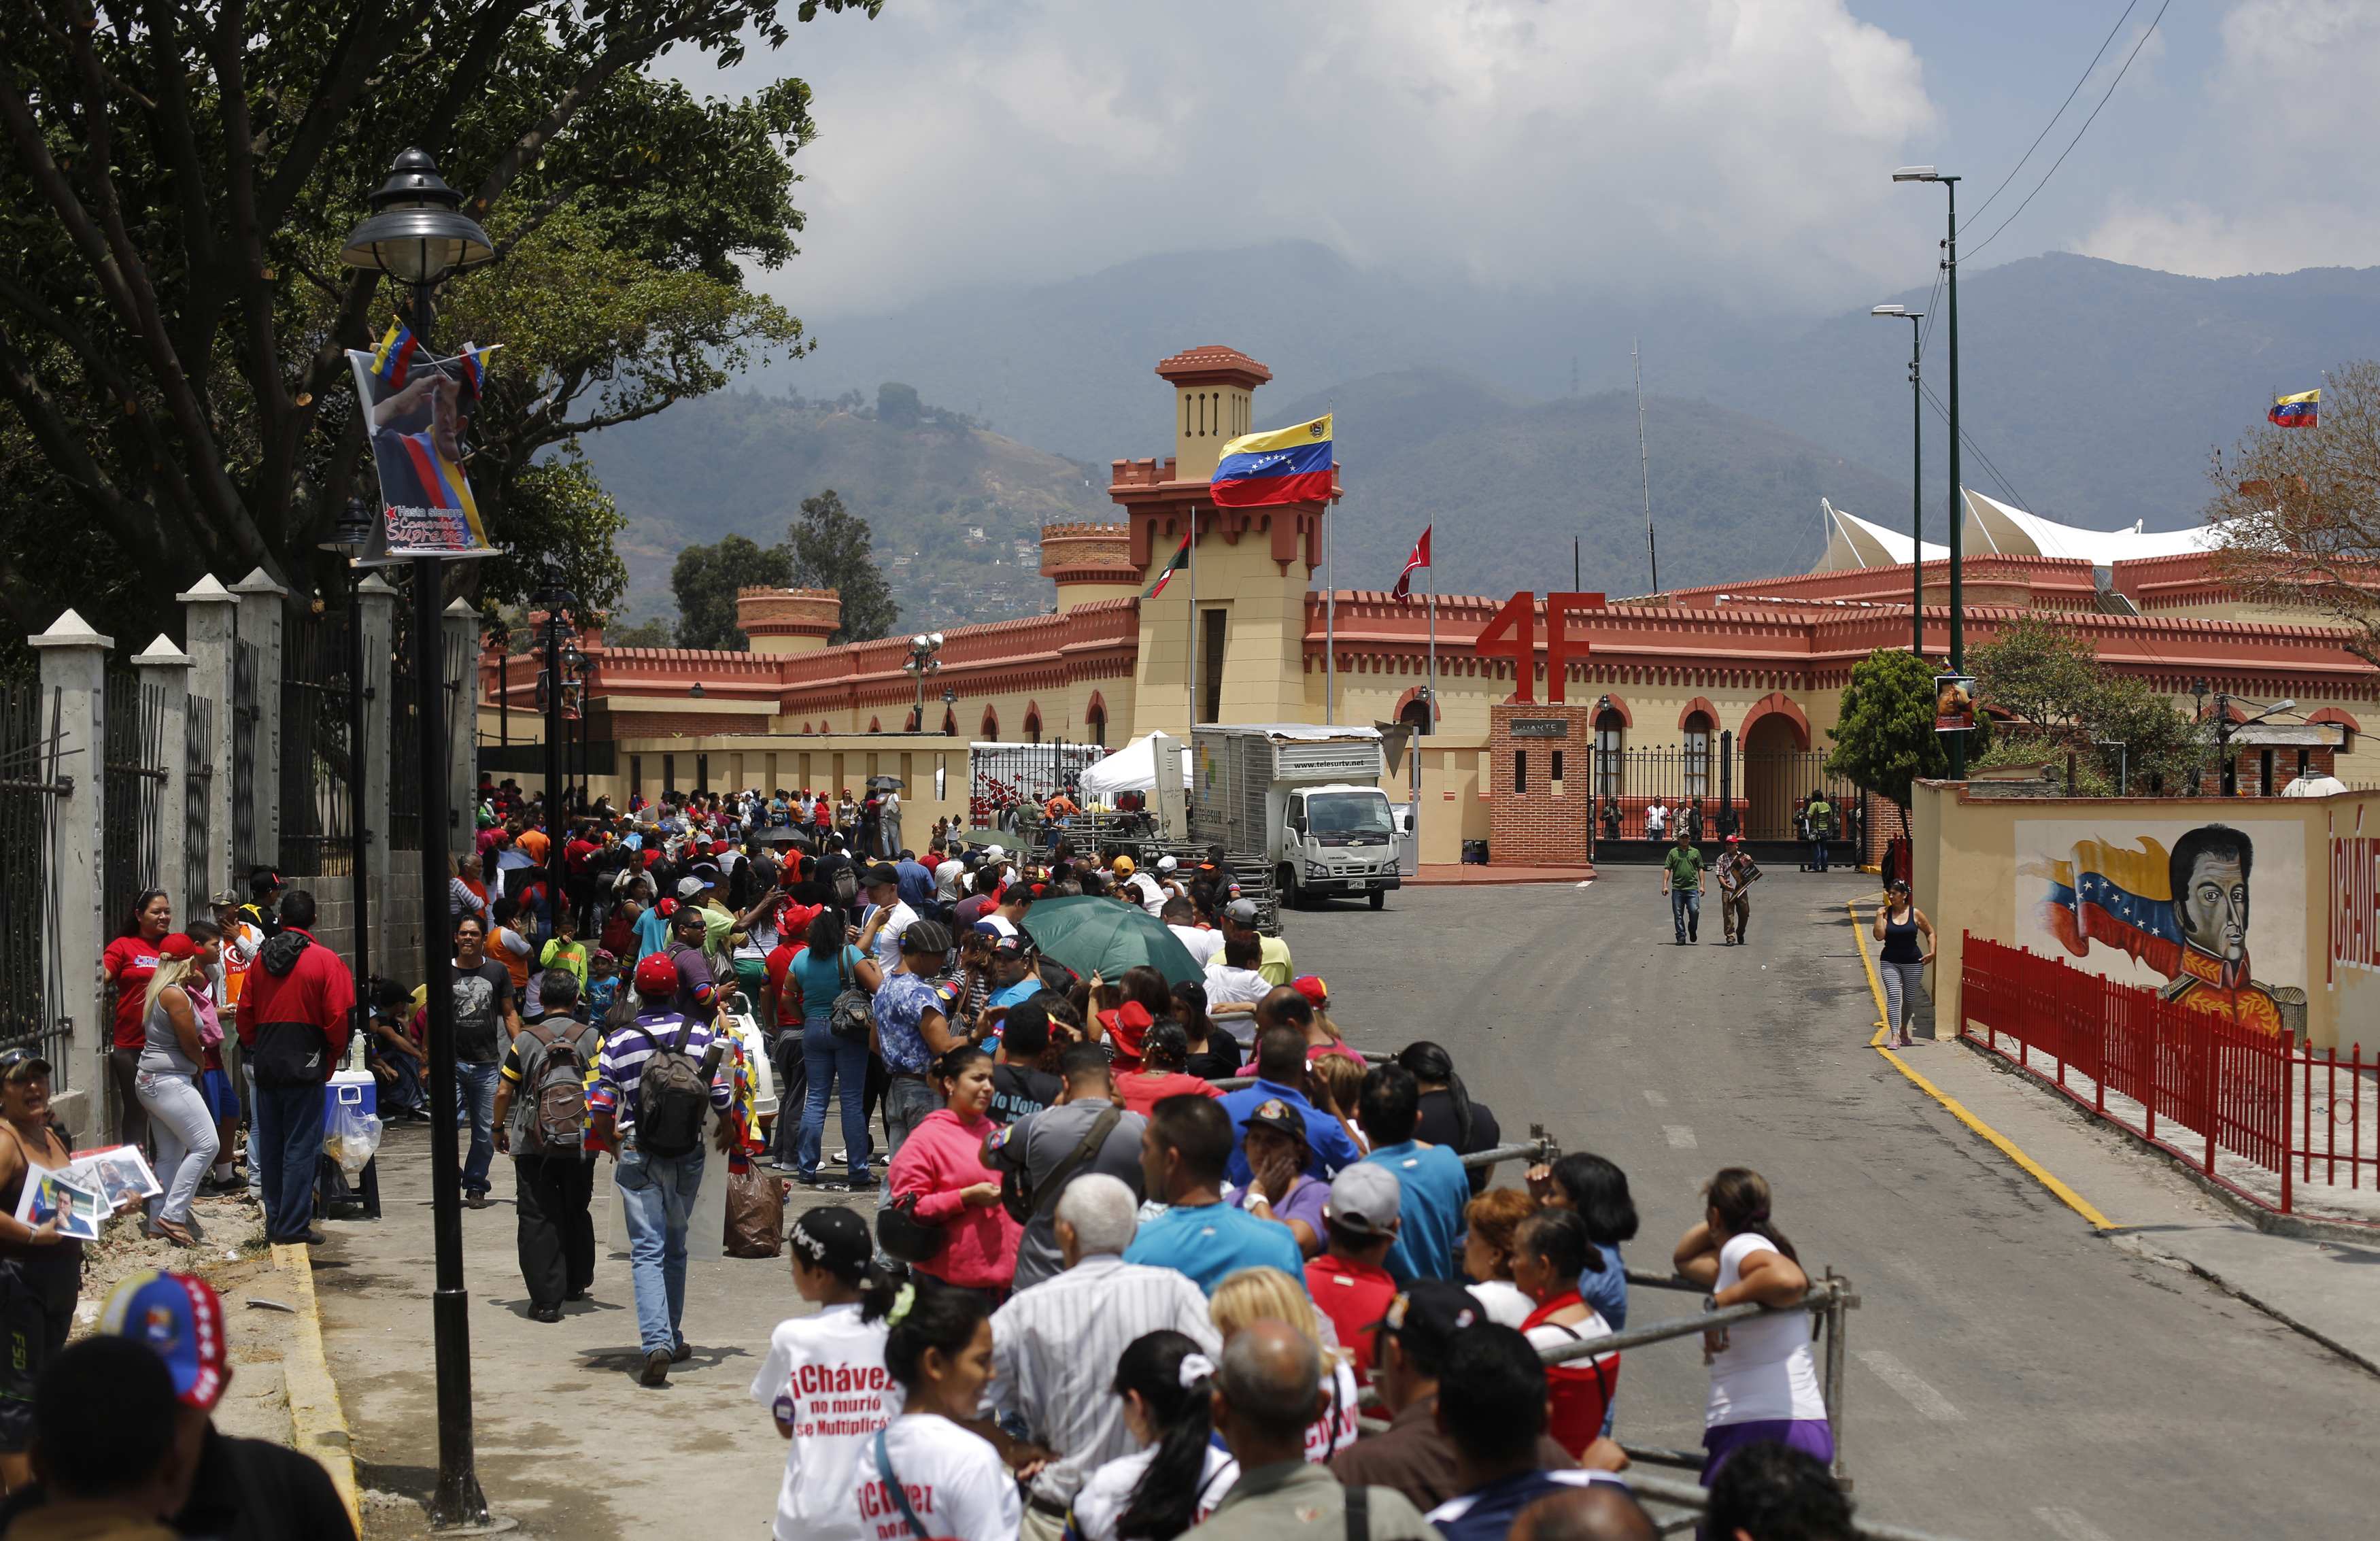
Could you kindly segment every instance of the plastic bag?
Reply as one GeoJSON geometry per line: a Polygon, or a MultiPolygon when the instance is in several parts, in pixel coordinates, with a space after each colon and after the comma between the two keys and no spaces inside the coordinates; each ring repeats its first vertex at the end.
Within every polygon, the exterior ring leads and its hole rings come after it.
{"type": "Polygon", "coordinates": [[[784,1188],[782,1179],[747,1163],[731,1162],[725,1196],[722,1249],[726,1256],[744,1257],[774,1257],[781,1255],[784,1227],[784,1188]]]}
{"type": "Polygon", "coordinates": [[[378,1116],[364,1112],[359,1104],[340,1103],[332,1110],[326,1122],[323,1147],[324,1156],[336,1162],[350,1182],[358,1179],[365,1166],[371,1160],[381,1142],[383,1125],[378,1116]]]}

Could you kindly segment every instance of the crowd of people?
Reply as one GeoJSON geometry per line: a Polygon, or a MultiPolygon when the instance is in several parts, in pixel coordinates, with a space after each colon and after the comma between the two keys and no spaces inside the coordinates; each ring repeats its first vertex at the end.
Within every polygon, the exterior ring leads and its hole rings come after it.
{"type": "MultiPolygon", "coordinates": [[[[795,1291],[816,1309],[781,1324],[751,1389],[788,1441],[778,1537],[1168,1537],[1202,1523],[1227,1536],[1330,1527],[1378,1537],[1652,1536],[1613,1437],[1621,1355],[1610,1351],[1548,1364],[1543,1353],[1624,1329],[1635,1210],[1620,1167],[1582,1152],[1491,1186],[1500,1127],[1439,1042],[1369,1056],[1350,1045],[1324,979],[1300,972],[1217,856],[1140,868],[1128,854],[965,842],[937,824],[922,855],[900,844],[896,792],[865,806],[802,791],[601,800],[552,822],[508,786],[482,787],[476,856],[456,862],[448,889],[457,1108],[429,1110],[424,991],[352,979],[311,933],[313,899],[259,874],[251,898],[175,932],[164,895],[145,895],[111,962],[119,1050],[132,1052],[121,1135],[152,1140],[165,1187],[148,1219],[156,1235],[194,1241],[188,1195],[243,1187],[230,1162],[240,1101],[222,1070],[215,1007],[234,1002],[254,1183],[273,1241],[312,1241],[323,1080],[357,1019],[385,1110],[468,1126],[461,1199],[483,1206],[497,1154],[515,1162],[519,1262],[533,1320],[550,1322],[595,1286],[591,1204],[601,1157],[619,1193],[647,1387],[685,1361],[688,1221],[710,1154],[766,1165],[820,1194],[879,1193],[874,1219],[832,1200],[802,1211],[790,1232],[795,1291]],[[1148,965],[1087,978],[1040,953],[1028,924],[1035,904],[1079,894],[1140,907],[1168,928],[1201,971],[1174,982],[1148,965]],[[774,1131],[760,1128],[743,1018],[757,1019],[778,1096],[774,1131]]],[[[1787,1311],[1709,1333],[1708,1483],[1743,1460],[1780,1491],[1823,1486],[1830,1445],[1803,1314],[1787,1311]]],[[[1678,1242],[1673,1263],[1718,1304],[1791,1304],[1808,1287],[1758,1174],[1732,1168],[1711,1180],[1706,1219],[1678,1242]]],[[[45,1091],[46,1066],[0,1063],[0,1107],[17,1138],[0,1149],[0,1198],[52,1158],[18,1113],[45,1091]]],[[[0,1210],[0,1260],[28,1272],[68,1243],[26,1234],[0,1210]]],[[[1748,1510],[1743,1536],[1779,1536],[1748,1510]]]]}

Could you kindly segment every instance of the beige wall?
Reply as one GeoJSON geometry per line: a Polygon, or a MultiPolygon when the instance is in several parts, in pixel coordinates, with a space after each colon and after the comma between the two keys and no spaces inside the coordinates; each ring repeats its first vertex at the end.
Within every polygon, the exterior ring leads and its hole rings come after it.
{"type": "MultiPolygon", "coordinates": [[[[2362,793],[2323,798],[2056,799],[1974,798],[1953,783],[1921,783],[1913,797],[1916,902],[1936,928],[1940,943],[1933,982],[1938,1032],[1948,1037],[1959,1024],[1962,937],[1967,933],[2045,953],[2034,928],[2017,913],[2032,882],[2020,872],[2020,823],[2070,819],[2104,830],[2103,838],[2130,845],[2141,827],[2192,823],[2288,823],[2301,831],[2302,876],[2284,892],[2273,887],[2281,862],[2264,863],[2251,879],[2250,956],[2253,975],[2304,981],[2308,1037],[2316,1046],[2342,1048],[2380,1038],[2380,972],[2338,962],[2344,896],[2334,870],[2334,839],[2380,833],[2380,795],[2362,793]],[[2278,920],[2289,930],[2302,924],[2302,956],[2283,959],[2259,948],[2259,932],[2269,936],[2278,920]]],[[[2139,971],[2109,949],[2095,948],[2090,955],[2067,961],[2095,972],[2114,972],[2111,964],[2139,971]]]]}

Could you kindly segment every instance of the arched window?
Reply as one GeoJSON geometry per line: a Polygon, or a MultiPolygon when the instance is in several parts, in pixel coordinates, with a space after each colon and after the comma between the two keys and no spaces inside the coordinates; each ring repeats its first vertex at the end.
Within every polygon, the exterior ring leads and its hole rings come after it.
{"type": "Polygon", "coordinates": [[[1622,770],[1625,743],[1625,720],[1618,710],[1606,708],[1595,720],[1596,790],[1599,798],[1616,798],[1621,795],[1623,781],[1622,770]]]}
{"type": "Polygon", "coordinates": [[[1711,795],[1710,783],[1713,724],[1708,715],[1698,710],[1688,717],[1684,725],[1683,795],[1689,797],[1706,797],[1711,795]]]}
{"type": "Polygon", "coordinates": [[[982,716],[979,736],[981,740],[989,742],[997,742],[999,738],[999,724],[995,710],[988,706],[982,716]]]}
{"type": "Polygon", "coordinates": [[[1087,722],[1093,742],[1104,748],[1107,743],[1107,715],[1103,704],[1093,704],[1087,714],[1087,722]]]}
{"type": "Polygon", "coordinates": [[[1025,732],[1026,742],[1034,744],[1040,744],[1042,736],[1042,724],[1038,710],[1029,710],[1025,721],[1025,732]]]}

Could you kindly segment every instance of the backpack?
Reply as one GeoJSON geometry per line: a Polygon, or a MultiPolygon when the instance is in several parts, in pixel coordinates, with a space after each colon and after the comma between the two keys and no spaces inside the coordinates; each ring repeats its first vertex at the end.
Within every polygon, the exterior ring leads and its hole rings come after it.
{"type": "Polygon", "coordinates": [[[651,1155],[666,1158],[683,1157],[699,1148],[721,1046],[715,1037],[698,1062],[685,1050],[695,1024],[683,1020],[675,1036],[666,1045],[640,1024],[638,1029],[655,1047],[640,1071],[635,1134],[639,1148],[651,1155]]]}
{"type": "Polygon", "coordinates": [[[872,1000],[866,990],[859,986],[849,972],[848,960],[840,950],[836,958],[842,987],[831,1006],[828,1018],[831,1032],[839,1041],[864,1045],[869,1041],[872,1025],[872,1000]]]}
{"type": "Polygon", "coordinates": [[[574,1151],[582,1147],[588,1110],[585,1083],[587,1067],[576,1043],[580,1025],[572,1020],[564,1025],[567,1032],[548,1023],[527,1025],[522,1031],[537,1044],[537,1059],[524,1065],[523,1084],[528,1094],[516,1107],[516,1123],[528,1144],[546,1151],[574,1151]]]}
{"type": "Polygon", "coordinates": [[[858,892],[856,870],[852,863],[846,861],[837,867],[832,877],[832,887],[838,908],[847,909],[856,902],[858,892]]]}

